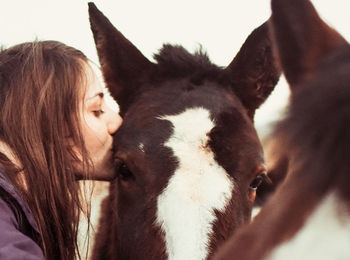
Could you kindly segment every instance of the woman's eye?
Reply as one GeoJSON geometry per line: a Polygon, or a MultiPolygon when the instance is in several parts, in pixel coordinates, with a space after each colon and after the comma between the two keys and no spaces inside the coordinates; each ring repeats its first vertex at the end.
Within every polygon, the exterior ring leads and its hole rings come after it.
{"type": "Polygon", "coordinates": [[[126,181],[135,180],[135,178],[134,176],[125,163],[120,163],[116,168],[117,174],[121,180],[126,181]]]}
{"type": "Polygon", "coordinates": [[[93,112],[96,117],[99,117],[105,112],[101,109],[97,110],[94,110],[93,112]]]}
{"type": "Polygon", "coordinates": [[[261,184],[265,179],[266,178],[268,178],[266,174],[264,173],[260,174],[251,182],[251,183],[249,187],[251,191],[256,191],[261,184]]]}

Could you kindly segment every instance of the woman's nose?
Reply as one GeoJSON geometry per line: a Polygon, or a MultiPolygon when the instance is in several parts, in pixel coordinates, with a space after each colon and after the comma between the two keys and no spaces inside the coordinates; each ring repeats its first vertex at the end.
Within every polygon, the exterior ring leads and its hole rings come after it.
{"type": "Polygon", "coordinates": [[[107,125],[107,129],[109,134],[112,135],[118,130],[121,125],[123,121],[123,120],[119,114],[110,108],[108,108],[108,114],[107,125]]]}

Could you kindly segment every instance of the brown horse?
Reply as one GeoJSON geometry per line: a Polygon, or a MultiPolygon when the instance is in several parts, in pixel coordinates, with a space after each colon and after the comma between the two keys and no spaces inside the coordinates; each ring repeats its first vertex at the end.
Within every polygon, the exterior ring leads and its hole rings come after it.
{"type": "Polygon", "coordinates": [[[105,81],[113,97],[118,101],[124,122],[115,136],[114,148],[117,178],[111,186],[110,195],[104,203],[104,209],[93,255],[94,259],[207,259],[239,226],[249,221],[257,187],[266,176],[262,149],[253,124],[254,111],[262,104],[272,91],[280,75],[272,54],[267,24],[263,24],[250,35],[235,58],[227,68],[221,68],[211,63],[206,54],[202,50],[192,55],[180,46],[165,45],[155,57],[156,63],[151,62],[117,30],[91,2],[89,8],[91,25],[105,81]]]}
{"type": "Polygon", "coordinates": [[[309,0],[272,0],[272,15],[271,26],[277,51],[283,71],[290,85],[292,95],[287,117],[277,125],[274,136],[283,147],[277,147],[277,152],[282,150],[282,160],[287,155],[289,162],[289,171],[286,179],[279,187],[275,194],[257,216],[252,223],[239,230],[219,251],[214,259],[242,259],[246,260],[273,259],[350,259],[350,164],[349,160],[350,148],[350,47],[343,37],[321,19],[309,0]]]}

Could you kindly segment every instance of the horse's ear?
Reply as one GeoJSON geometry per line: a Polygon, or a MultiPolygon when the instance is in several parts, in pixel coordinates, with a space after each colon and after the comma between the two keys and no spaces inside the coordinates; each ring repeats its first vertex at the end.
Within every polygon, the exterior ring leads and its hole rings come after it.
{"type": "Polygon", "coordinates": [[[149,76],[154,64],[144,57],[140,51],[115,28],[110,22],[97,8],[93,3],[89,3],[89,9],[90,23],[94,38],[101,66],[105,82],[112,95],[118,102],[120,109],[120,114],[123,116],[138,91],[138,88],[141,82],[146,81],[149,76]]]}
{"type": "Polygon", "coordinates": [[[345,39],[337,32],[322,21],[314,7],[309,0],[272,0],[271,5],[272,10],[271,23],[271,31],[275,42],[281,65],[287,80],[292,88],[310,76],[318,65],[322,57],[326,55],[336,48],[346,43],[345,39]]]}
{"type": "Polygon", "coordinates": [[[241,100],[243,104],[248,110],[250,117],[253,118],[256,109],[263,103],[273,90],[279,79],[281,73],[279,67],[276,62],[272,48],[270,39],[268,23],[266,21],[264,24],[254,30],[248,37],[236,56],[224,72],[229,73],[229,76],[232,82],[232,86],[236,94],[241,100]]]}

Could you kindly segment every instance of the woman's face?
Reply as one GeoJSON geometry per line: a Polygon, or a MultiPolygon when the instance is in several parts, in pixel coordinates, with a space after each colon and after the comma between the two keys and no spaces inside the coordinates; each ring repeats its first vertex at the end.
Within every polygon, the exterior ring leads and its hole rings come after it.
{"type": "Polygon", "coordinates": [[[106,102],[103,88],[92,68],[87,64],[87,74],[88,82],[86,90],[81,106],[81,128],[86,148],[93,163],[94,169],[91,177],[94,179],[105,180],[111,180],[114,176],[114,172],[112,160],[112,151],[111,151],[113,140],[112,135],[115,133],[122,123],[122,119],[118,113],[110,107],[106,102]]]}

